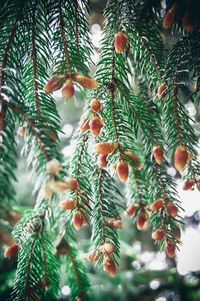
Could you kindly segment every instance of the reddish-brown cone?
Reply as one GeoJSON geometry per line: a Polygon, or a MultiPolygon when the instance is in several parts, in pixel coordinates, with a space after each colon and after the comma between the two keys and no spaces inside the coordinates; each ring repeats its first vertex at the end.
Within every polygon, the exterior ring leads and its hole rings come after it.
{"type": "Polygon", "coordinates": [[[110,254],[114,252],[115,248],[114,244],[112,243],[106,243],[99,248],[100,252],[107,253],[105,254],[110,254]]]}
{"type": "Polygon", "coordinates": [[[161,146],[157,144],[155,144],[153,148],[153,154],[155,161],[159,164],[161,164],[163,160],[163,156],[164,154],[163,150],[161,146]]]}
{"type": "Polygon", "coordinates": [[[124,151],[121,152],[126,156],[123,156],[122,154],[123,159],[126,161],[127,156],[128,157],[132,158],[135,162],[134,163],[134,167],[133,165],[129,165],[139,170],[142,168],[141,162],[140,161],[138,157],[133,153],[129,151],[124,150],[124,151]]]}
{"type": "Polygon", "coordinates": [[[80,230],[83,224],[83,217],[81,211],[76,211],[73,215],[73,223],[74,227],[77,231],[80,230]]]}
{"type": "Polygon", "coordinates": [[[70,184],[69,185],[69,189],[75,191],[77,190],[78,186],[78,184],[76,180],[72,178],[67,178],[66,181],[66,183],[70,184]]]}
{"type": "Polygon", "coordinates": [[[117,229],[121,229],[123,226],[122,221],[120,219],[110,218],[108,220],[107,218],[107,223],[112,227],[117,229]]]}
{"type": "Polygon", "coordinates": [[[74,200],[69,199],[62,201],[62,203],[61,201],[59,205],[62,209],[66,210],[70,210],[76,207],[76,200],[74,200]]]}
{"type": "Polygon", "coordinates": [[[62,74],[51,78],[48,82],[44,87],[44,89],[43,87],[44,92],[48,93],[52,93],[52,92],[57,90],[61,88],[65,81],[66,77],[66,75],[62,74]]]}
{"type": "Polygon", "coordinates": [[[18,253],[19,249],[19,245],[16,243],[10,246],[5,249],[4,256],[5,258],[9,258],[14,256],[18,253]]]}
{"type": "Polygon", "coordinates": [[[196,184],[198,190],[200,191],[200,182],[199,180],[196,184]]]}
{"type": "Polygon", "coordinates": [[[155,240],[162,240],[164,238],[165,234],[166,233],[162,230],[158,229],[152,233],[152,239],[155,240]]]}
{"type": "Polygon", "coordinates": [[[91,108],[93,112],[97,112],[99,109],[100,111],[101,105],[100,101],[96,98],[92,100],[91,104],[91,108]]]}
{"type": "Polygon", "coordinates": [[[175,4],[171,7],[172,8],[168,10],[163,21],[163,27],[167,29],[171,28],[174,23],[174,19],[176,11],[176,4],[175,4]]]}
{"type": "Polygon", "coordinates": [[[176,239],[179,240],[180,240],[181,236],[181,231],[179,227],[178,226],[172,229],[172,235],[175,236],[176,239]]]}
{"type": "Polygon", "coordinates": [[[161,84],[158,88],[157,95],[159,99],[164,100],[166,98],[165,91],[167,89],[167,85],[165,84],[161,84]]]}
{"type": "Polygon", "coordinates": [[[176,149],[174,156],[174,163],[177,170],[179,171],[183,170],[185,166],[187,163],[188,159],[188,155],[187,148],[185,146],[181,145],[179,145],[176,149]]]}
{"type": "Polygon", "coordinates": [[[152,211],[155,211],[160,209],[164,207],[164,200],[165,202],[164,198],[162,198],[157,200],[156,200],[152,203],[151,208],[152,211]]]}
{"type": "Polygon", "coordinates": [[[143,228],[147,220],[147,216],[145,212],[142,212],[138,217],[136,221],[136,225],[138,230],[144,229],[143,228]]]}
{"type": "Polygon", "coordinates": [[[94,151],[99,154],[102,154],[107,155],[111,153],[117,148],[117,144],[115,142],[114,144],[111,142],[100,142],[102,143],[98,143],[94,145],[94,151]]]}
{"type": "Polygon", "coordinates": [[[169,241],[168,240],[167,246],[166,244],[165,250],[168,256],[172,258],[174,255],[176,247],[175,247],[174,243],[173,243],[169,241]]]}
{"type": "Polygon", "coordinates": [[[178,213],[178,208],[171,202],[170,201],[167,205],[167,210],[170,215],[174,217],[176,217],[178,213]]]}
{"type": "Polygon", "coordinates": [[[184,16],[182,18],[182,23],[183,27],[187,32],[191,32],[193,31],[195,27],[193,23],[192,23],[189,15],[188,12],[185,12],[184,16]]]}
{"type": "Polygon", "coordinates": [[[138,204],[134,204],[132,205],[125,210],[124,213],[125,216],[132,216],[134,213],[139,207],[139,205],[138,204]]]}
{"type": "Polygon", "coordinates": [[[107,162],[106,158],[107,160],[107,155],[102,154],[101,153],[98,157],[97,163],[100,169],[101,168],[102,168],[106,166],[108,162],[107,162]]]}
{"type": "Polygon", "coordinates": [[[49,161],[48,161],[46,165],[46,170],[48,173],[55,174],[59,172],[61,168],[60,163],[59,164],[58,160],[54,159],[49,161]]]}
{"type": "Polygon", "coordinates": [[[127,38],[125,34],[122,32],[117,32],[119,33],[115,34],[115,39],[114,43],[115,51],[118,53],[122,53],[126,47],[127,38]]]}
{"type": "Polygon", "coordinates": [[[183,188],[183,190],[188,190],[192,188],[195,182],[196,181],[192,178],[188,180],[184,183],[183,188]]]}
{"type": "Polygon", "coordinates": [[[80,130],[83,132],[87,131],[89,128],[90,130],[89,119],[90,118],[84,118],[80,126],[80,130]]]}
{"type": "Polygon", "coordinates": [[[109,276],[114,277],[116,273],[116,267],[114,262],[112,258],[108,255],[104,255],[103,260],[102,266],[104,267],[109,276]]]}
{"type": "Polygon", "coordinates": [[[90,125],[90,130],[93,136],[97,137],[98,136],[103,125],[102,126],[102,122],[101,119],[97,116],[96,116],[92,118],[90,125]]]}
{"type": "Polygon", "coordinates": [[[62,95],[64,99],[68,99],[71,98],[74,94],[74,85],[72,81],[71,80],[67,80],[65,84],[64,84],[62,89],[61,92],[62,90],[62,95]]]}
{"type": "Polygon", "coordinates": [[[119,161],[119,163],[117,165],[117,173],[119,177],[122,182],[126,182],[127,179],[129,174],[128,164],[127,163],[123,161],[119,161]]]}
{"type": "Polygon", "coordinates": [[[85,76],[86,75],[73,74],[72,77],[72,79],[76,80],[79,84],[85,88],[96,89],[98,86],[99,85],[97,81],[92,78],[85,76]]]}
{"type": "Polygon", "coordinates": [[[99,257],[100,259],[101,254],[99,253],[98,255],[96,251],[95,253],[92,251],[90,251],[87,256],[87,260],[90,262],[98,261],[99,257]]]}

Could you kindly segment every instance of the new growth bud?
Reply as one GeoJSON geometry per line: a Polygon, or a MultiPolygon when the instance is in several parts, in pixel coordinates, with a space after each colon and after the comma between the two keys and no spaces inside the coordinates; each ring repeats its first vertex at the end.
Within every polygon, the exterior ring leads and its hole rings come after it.
{"type": "Polygon", "coordinates": [[[97,137],[98,136],[103,125],[102,126],[102,122],[101,119],[97,116],[96,116],[92,118],[90,125],[90,130],[93,136],[97,137]]]}
{"type": "Polygon", "coordinates": [[[157,200],[156,200],[152,203],[151,208],[152,211],[155,211],[160,209],[164,207],[164,198],[162,198],[157,200]]]}
{"type": "Polygon", "coordinates": [[[126,47],[127,38],[125,34],[123,32],[119,32],[115,34],[115,39],[114,43],[115,51],[118,53],[122,53],[126,47]]]}
{"type": "Polygon", "coordinates": [[[98,157],[97,163],[100,169],[101,168],[102,168],[106,166],[108,162],[107,162],[106,158],[107,160],[107,155],[102,154],[101,153],[98,157]]]}
{"type": "Polygon", "coordinates": [[[99,248],[100,252],[104,253],[109,254],[113,253],[115,249],[115,247],[113,243],[106,243],[99,248]]]}
{"type": "Polygon", "coordinates": [[[66,210],[70,210],[76,207],[76,201],[74,200],[68,199],[66,200],[65,200],[61,202],[60,202],[59,206],[63,209],[66,210]]]}
{"type": "Polygon", "coordinates": [[[175,250],[176,248],[174,244],[175,243],[173,243],[170,241],[168,241],[167,246],[166,244],[165,250],[168,256],[172,258],[173,257],[174,257],[175,250]]]}
{"type": "Polygon", "coordinates": [[[67,177],[66,182],[69,186],[69,189],[73,191],[76,191],[78,187],[78,184],[76,180],[72,178],[68,178],[67,177]]]}
{"type": "Polygon", "coordinates": [[[114,262],[112,258],[108,255],[104,255],[103,260],[102,266],[104,267],[109,276],[114,277],[116,273],[116,267],[114,262]]]}
{"type": "Polygon", "coordinates": [[[67,80],[63,86],[62,91],[62,95],[64,99],[68,99],[72,97],[74,94],[74,85],[72,81],[71,80],[67,80]]]}
{"type": "Polygon", "coordinates": [[[157,95],[159,99],[164,100],[165,99],[167,95],[165,95],[165,91],[167,88],[166,84],[161,84],[158,88],[157,95]]]}
{"type": "Polygon", "coordinates": [[[128,164],[123,161],[119,161],[118,165],[117,166],[117,172],[119,177],[122,182],[126,182],[127,179],[129,174],[128,164]]]}
{"type": "Polygon", "coordinates": [[[97,81],[92,78],[86,76],[84,75],[74,74],[73,73],[72,78],[75,80],[82,86],[85,88],[96,89],[98,86],[99,85],[97,81]]]}
{"type": "Polygon", "coordinates": [[[184,183],[183,188],[183,190],[188,190],[192,188],[195,182],[196,181],[192,178],[188,180],[184,183]]]}
{"type": "Polygon", "coordinates": [[[99,143],[98,142],[95,146],[94,144],[94,151],[99,154],[102,154],[107,155],[113,152],[115,152],[113,151],[117,148],[117,144],[115,142],[114,144],[111,142],[103,142],[99,143]]]}
{"type": "Polygon", "coordinates": [[[77,231],[80,230],[83,224],[83,217],[81,211],[76,211],[73,215],[73,223],[74,227],[77,231]]]}
{"type": "Polygon", "coordinates": [[[51,78],[48,82],[44,87],[43,89],[45,93],[52,93],[52,92],[57,90],[61,88],[65,81],[66,76],[63,74],[56,76],[51,78]]]}
{"type": "Polygon", "coordinates": [[[155,144],[153,148],[153,154],[155,161],[159,164],[161,164],[163,160],[163,150],[161,146],[157,144],[155,144]]]}
{"type": "Polygon", "coordinates": [[[145,212],[141,212],[141,213],[138,217],[136,221],[136,225],[138,230],[142,230],[147,220],[147,216],[145,212]]]}
{"type": "Polygon", "coordinates": [[[167,210],[169,214],[173,217],[176,217],[178,213],[178,209],[172,202],[168,202],[167,206],[167,210]]]}
{"type": "Polygon", "coordinates": [[[16,243],[10,246],[5,249],[4,256],[5,258],[9,258],[14,256],[18,253],[19,249],[19,245],[16,243]]]}
{"type": "Polygon", "coordinates": [[[55,159],[52,160],[47,162],[46,167],[46,171],[51,174],[55,174],[59,172],[61,168],[60,163],[55,159]]]}
{"type": "Polygon", "coordinates": [[[91,104],[91,108],[93,112],[98,112],[96,111],[100,110],[101,106],[101,104],[97,98],[96,98],[92,100],[91,104]]]}
{"type": "Polygon", "coordinates": [[[152,233],[152,239],[155,240],[162,240],[164,238],[165,234],[166,233],[162,230],[158,229],[152,233]]]}
{"type": "Polygon", "coordinates": [[[179,145],[176,149],[174,156],[174,161],[176,169],[179,171],[183,170],[186,164],[187,164],[188,158],[188,152],[186,147],[182,145],[179,145]]]}
{"type": "Polygon", "coordinates": [[[138,204],[134,204],[132,205],[125,210],[127,211],[124,211],[124,215],[127,216],[132,216],[134,213],[139,207],[139,205],[138,204]]]}

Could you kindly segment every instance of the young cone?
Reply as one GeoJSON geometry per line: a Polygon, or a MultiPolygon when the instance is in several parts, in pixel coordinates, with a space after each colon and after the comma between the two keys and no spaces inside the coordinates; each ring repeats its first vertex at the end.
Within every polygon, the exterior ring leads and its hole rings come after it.
{"type": "Polygon", "coordinates": [[[159,99],[164,100],[166,98],[165,91],[167,88],[166,84],[161,84],[158,88],[157,95],[159,99]]]}
{"type": "Polygon", "coordinates": [[[141,213],[138,217],[136,221],[136,225],[138,230],[142,230],[147,220],[147,216],[145,212],[141,212],[141,213]]]}
{"type": "Polygon", "coordinates": [[[113,253],[115,249],[115,247],[113,243],[105,243],[105,244],[101,246],[99,250],[104,253],[109,254],[113,253]]]}
{"type": "Polygon", "coordinates": [[[121,229],[123,226],[122,221],[120,219],[110,218],[108,220],[107,218],[107,223],[112,227],[117,229],[121,229]]]}
{"type": "Polygon", "coordinates": [[[102,122],[100,118],[96,116],[92,118],[90,125],[90,130],[93,136],[97,137],[98,136],[103,125],[102,126],[102,122]]]}
{"type": "Polygon", "coordinates": [[[152,211],[155,211],[160,209],[164,207],[164,198],[162,198],[157,200],[156,200],[152,203],[151,208],[152,211]]]}
{"type": "Polygon", "coordinates": [[[72,77],[72,79],[76,80],[79,84],[85,88],[96,89],[98,86],[99,85],[97,81],[92,78],[85,76],[86,75],[73,74],[72,77]]]}
{"type": "Polygon", "coordinates": [[[187,148],[185,146],[181,145],[179,145],[176,149],[174,156],[174,163],[177,170],[179,171],[183,170],[185,166],[187,163],[188,159],[188,155],[187,148]]]}
{"type": "Polygon", "coordinates": [[[95,253],[92,251],[90,251],[87,256],[87,260],[90,262],[98,261],[99,257],[100,259],[101,254],[98,254],[98,256],[96,251],[95,253]]]}
{"type": "Polygon", "coordinates": [[[97,163],[100,169],[101,168],[102,168],[106,166],[108,162],[107,162],[106,158],[107,160],[107,155],[102,154],[101,153],[98,157],[97,163]]]}
{"type": "Polygon", "coordinates": [[[66,210],[70,210],[76,207],[76,201],[74,200],[68,199],[66,200],[65,200],[61,202],[60,202],[59,206],[63,209],[66,210]]]}
{"type": "Polygon", "coordinates": [[[125,210],[124,213],[125,216],[132,216],[134,213],[139,207],[139,205],[137,204],[133,205],[135,204],[132,205],[125,210]]]}
{"type": "Polygon", "coordinates": [[[174,257],[176,247],[175,246],[172,242],[168,241],[167,246],[166,244],[165,250],[168,256],[172,258],[173,257],[174,257]]]}
{"type": "Polygon", "coordinates": [[[73,215],[73,223],[74,227],[77,231],[80,230],[83,224],[83,217],[81,211],[76,211],[73,215]]]}
{"type": "Polygon", "coordinates": [[[153,148],[153,154],[155,161],[159,164],[161,164],[163,160],[163,150],[161,146],[157,144],[155,144],[153,148]]]}
{"type": "Polygon", "coordinates": [[[90,105],[93,112],[98,112],[96,111],[100,110],[101,106],[101,104],[97,98],[96,98],[92,100],[91,105],[90,105]]]}
{"type": "Polygon", "coordinates": [[[62,91],[62,95],[64,99],[68,99],[71,98],[74,94],[74,85],[72,81],[71,80],[67,80],[65,84],[63,86],[62,91]]]}
{"type": "Polygon", "coordinates": [[[176,217],[178,213],[178,208],[171,202],[170,201],[167,205],[167,210],[170,215],[174,217],[176,217]]]}
{"type": "Polygon", "coordinates": [[[171,28],[174,23],[174,19],[176,11],[176,4],[175,4],[171,7],[172,8],[168,10],[163,21],[163,26],[166,30],[167,29],[171,28]]]}
{"type": "Polygon", "coordinates": [[[134,166],[129,164],[131,166],[139,170],[142,168],[141,162],[140,161],[138,157],[133,153],[129,151],[124,150],[124,151],[121,152],[126,156],[123,156],[122,154],[123,159],[126,161],[127,156],[128,157],[132,158],[135,162],[133,163],[135,163],[134,166]]]}
{"type": "Polygon", "coordinates": [[[192,188],[195,182],[193,178],[190,179],[184,183],[183,188],[183,190],[188,190],[192,188]]]}
{"type": "Polygon", "coordinates": [[[47,162],[46,166],[46,170],[48,173],[55,174],[59,172],[61,168],[60,163],[55,159],[52,160],[47,162]]]}
{"type": "Polygon", "coordinates": [[[19,249],[19,245],[16,243],[10,246],[5,249],[4,256],[5,258],[9,258],[14,256],[18,253],[19,249]]]}
{"type": "Polygon", "coordinates": [[[181,236],[181,231],[179,227],[178,226],[173,229],[172,230],[172,235],[178,240],[180,240],[181,236]]]}
{"type": "Polygon", "coordinates": [[[122,182],[126,182],[127,179],[129,174],[128,164],[123,161],[120,161],[117,166],[117,172],[119,177],[122,182]]]}
{"type": "Polygon", "coordinates": [[[115,34],[115,39],[114,43],[115,51],[118,53],[122,53],[126,47],[127,38],[125,34],[122,32],[117,32],[119,33],[115,34]]]}
{"type": "Polygon", "coordinates": [[[116,273],[116,267],[114,262],[112,258],[108,255],[104,255],[103,260],[102,266],[104,267],[109,276],[114,277],[116,273]]]}
{"type": "Polygon", "coordinates": [[[80,126],[80,130],[83,132],[84,132],[90,129],[89,120],[89,118],[84,118],[80,126]]]}
{"type": "Polygon", "coordinates": [[[165,234],[166,233],[162,230],[158,229],[152,233],[152,239],[155,240],[162,240],[164,238],[165,234]]]}
{"type": "Polygon", "coordinates": [[[113,151],[117,148],[117,144],[115,142],[114,144],[111,142],[100,142],[102,143],[98,143],[94,145],[94,151],[99,154],[102,154],[107,155],[113,152],[115,152],[113,151]]]}
{"type": "Polygon", "coordinates": [[[52,92],[57,90],[60,89],[65,81],[66,77],[66,75],[63,74],[53,77],[49,80],[47,84],[46,83],[43,89],[45,93],[52,93],[52,92]]]}
{"type": "Polygon", "coordinates": [[[182,18],[182,23],[183,27],[187,32],[191,32],[193,31],[195,27],[194,24],[192,24],[190,17],[188,13],[189,12],[185,12],[184,16],[182,18]]]}
{"type": "Polygon", "coordinates": [[[73,191],[76,191],[78,187],[78,184],[76,180],[72,178],[67,178],[66,181],[67,185],[68,183],[70,188],[69,189],[73,191]]]}

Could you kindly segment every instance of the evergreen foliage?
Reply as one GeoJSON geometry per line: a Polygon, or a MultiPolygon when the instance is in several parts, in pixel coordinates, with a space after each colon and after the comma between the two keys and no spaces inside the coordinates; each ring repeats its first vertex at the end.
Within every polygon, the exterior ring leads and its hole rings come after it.
{"type": "MultiPolygon", "coordinates": [[[[89,0],[56,1],[52,0],[3,0],[0,9],[0,58],[0,172],[0,211],[11,213],[15,201],[13,184],[16,166],[16,130],[24,139],[23,153],[27,156],[27,165],[31,167],[35,185],[35,191],[38,195],[35,207],[31,212],[26,212],[21,221],[16,218],[10,224],[17,223],[13,231],[13,239],[2,242],[12,248],[14,241],[19,245],[17,270],[11,300],[55,300],[59,293],[59,272],[61,265],[65,266],[67,283],[71,289],[70,296],[71,300],[90,300],[92,296],[86,270],[80,260],[75,239],[76,232],[86,223],[92,230],[92,250],[94,257],[89,261],[98,261],[109,275],[115,276],[115,264],[119,263],[120,251],[118,231],[122,226],[120,213],[128,205],[136,205],[136,210],[131,214],[138,229],[144,228],[149,222],[153,232],[160,230],[164,236],[155,239],[161,249],[165,249],[171,258],[180,243],[178,232],[182,226],[181,211],[181,202],[177,193],[175,180],[168,173],[169,166],[175,166],[184,180],[194,179],[193,185],[200,191],[200,172],[198,136],[194,129],[196,121],[191,118],[184,104],[184,89],[187,89],[188,96],[198,108],[200,79],[200,44],[199,33],[200,19],[196,11],[198,4],[193,0],[189,6],[188,1],[165,1],[166,9],[161,8],[161,1],[108,0],[104,11],[105,23],[101,44],[101,52],[94,76],[91,70],[93,63],[91,59],[93,46],[89,34],[88,23],[91,4],[89,0]],[[85,100],[85,108],[79,126],[72,139],[74,150],[67,162],[60,151],[60,118],[52,92],[60,90],[64,99],[74,97],[74,86],[81,90],[85,100]],[[179,33],[178,40],[168,50],[164,45],[162,27],[167,29],[171,27],[179,33]],[[127,198],[123,200],[119,181],[126,182],[125,186],[127,198]],[[100,109],[94,110],[90,104],[96,98],[100,103],[100,109]],[[161,199],[162,206],[153,210],[152,204],[161,199]],[[114,249],[106,252],[106,243],[111,243],[114,249]],[[169,13],[173,15],[170,24],[166,23],[166,18],[169,13]],[[184,148],[183,155],[178,150],[179,146],[184,148]],[[164,155],[155,151],[157,146],[164,155]],[[103,160],[103,167],[99,165],[98,160],[103,160]],[[187,87],[188,83],[192,89],[189,93],[187,87]],[[165,92],[160,95],[160,88],[165,92]]],[[[3,224],[2,233],[9,232],[12,226],[3,224]]]]}

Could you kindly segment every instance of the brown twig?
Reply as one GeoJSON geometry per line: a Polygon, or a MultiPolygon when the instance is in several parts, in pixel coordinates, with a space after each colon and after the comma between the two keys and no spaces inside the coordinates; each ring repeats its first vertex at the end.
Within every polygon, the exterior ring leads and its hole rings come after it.
{"type": "Polygon", "coordinates": [[[102,227],[102,231],[103,245],[106,241],[105,227],[104,220],[103,212],[102,197],[102,176],[103,178],[102,170],[100,170],[99,173],[99,180],[98,178],[99,184],[98,182],[99,186],[99,205],[100,211],[101,221],[102,227]]]}
{"type": "Polygon", "coordinates": [[[67,45],[65,37],[65,29],[64,31],[65,26],[62,12],[61,0],[59,0],[59,12],[60,24],[59,24],[61,35],[64,51],[66,64],[67,65],[68,73],[68,74],[71,79],[71,69],[70,65],[68,52],[67,45]]]}
{"type": "Polygon", "coordinates": [[[139,187],[138,178],[135,170],[133,167],[133,172],[135,180],[136,187],[139,201],[139,205],[142,206],[143,206],[142,199],[139,187]]]}
{"type": "Polygon", "coordinates": [[[32,43],[32,50],[31,55],[33,67],[33,75],[34,89],[35,101],[37,112],[41,111],[40,110],[39,103],[38,89],[37,82],[37,65],[36,67],[37,54],[35,40],[35,13],[38,0],[35,0],[33,11],[32,22],[32,31],[31,35],[32,43]]]}

